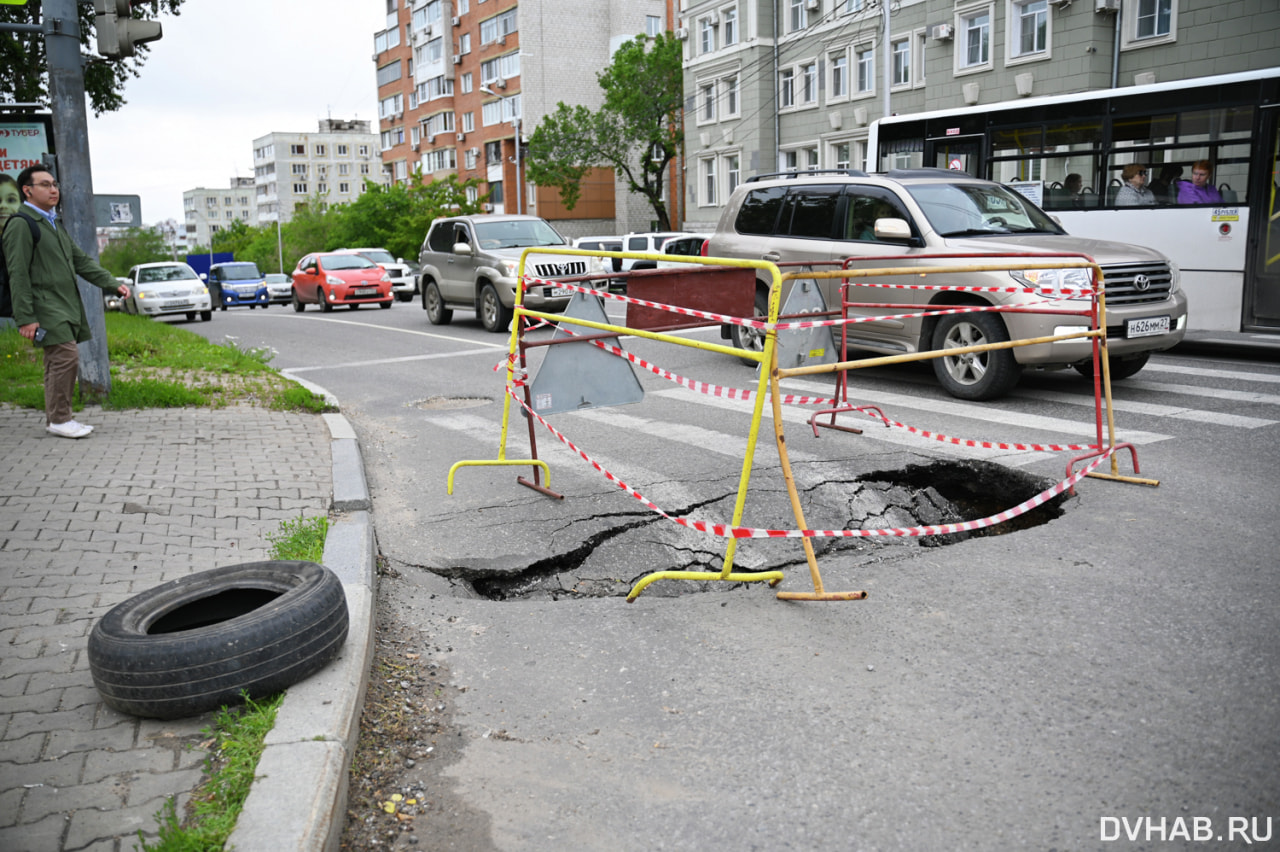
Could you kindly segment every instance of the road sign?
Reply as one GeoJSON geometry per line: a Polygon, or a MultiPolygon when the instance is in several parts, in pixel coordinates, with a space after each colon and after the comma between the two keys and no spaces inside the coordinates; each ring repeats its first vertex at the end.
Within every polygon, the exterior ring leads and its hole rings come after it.
{"type": "Polygon", "coordinates": [[[94,194],[94,215],[96,227],[142,228],[142,220],[140,210],[140,197],[136,195],[106,195],[94,194]]]}

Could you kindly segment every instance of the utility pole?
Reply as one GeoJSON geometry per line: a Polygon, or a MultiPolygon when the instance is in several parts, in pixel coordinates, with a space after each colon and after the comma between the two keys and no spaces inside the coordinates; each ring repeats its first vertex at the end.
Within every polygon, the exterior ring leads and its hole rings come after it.
{"type": "MultiPolygon", "coordinates": [[[[77,0],[43,0],[42,11],[48,64],[53,133],[56,144],[55,168],[61,191],[60,220],[76,244],[94,259],[98,257],[93,201],[94,197],[88,141],[83,67],[80,52],[80,28],[77,0]]],[[[102,290],[78,278],[79,290],[93,338],[80,346],[80,381],[82,395],[103,398],[111,391],[102,290]]]]}

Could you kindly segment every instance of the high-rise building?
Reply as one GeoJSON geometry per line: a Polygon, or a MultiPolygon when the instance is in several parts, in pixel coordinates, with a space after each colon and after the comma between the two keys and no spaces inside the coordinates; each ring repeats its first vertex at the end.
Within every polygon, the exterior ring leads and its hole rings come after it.
{"type": "Polygon", "coordinates": [[[185,240],[176,242],[184,242],[188,246],[210,247],[212,235],[238,221],[252,228],[258,224],[254,179],[249,177],[233,177],[226,188],[197,188],[183,191],[185,240]]]}
{"type": "Polygon", "coordinates": [[[366,179],[385,184],[378,155],[378,137],[372,132],[369,121],[329,119],[320,119],[317,132],[274,132],[253,140],[255,199],[258,223],[289,222],[295,210],[317,197],[323,205],[351,203],[364,191],[366,179]]]}

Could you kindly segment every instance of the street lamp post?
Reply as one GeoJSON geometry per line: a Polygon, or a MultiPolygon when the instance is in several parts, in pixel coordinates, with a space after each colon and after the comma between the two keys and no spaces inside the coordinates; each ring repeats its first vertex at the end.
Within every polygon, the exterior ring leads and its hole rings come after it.
{"type": "MultiPolygon", "coordinates": [[[[515,156],[514,160],[516,169],[517,197],[517,212],[523,214],[524,210],[523,199],[523,190],[521,164],[521,116],[515,116],[512,121],[515,132],[515,156]]],[[[494,97],[503,98],[486,85],[481,85],[479,89],[483,93],[494,97]]]]}

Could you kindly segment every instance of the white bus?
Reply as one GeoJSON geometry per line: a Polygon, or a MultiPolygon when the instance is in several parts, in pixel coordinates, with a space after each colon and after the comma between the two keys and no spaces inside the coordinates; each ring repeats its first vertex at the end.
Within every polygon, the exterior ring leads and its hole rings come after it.
{"type": "Polygon", "coordinates": [[[1148,246],[1163,252],[1179,266],[1190,304],[1189,329],[1280,333],[1280,100],[1280,67],[1265,70],[891,117],[874,122],[869,132],[869,169],[929,167],[952,168],[1009,185],[1036,201],[1072,234],[1148,246]],[[1121,206],[1133,193],[1119,194],[1125,178],[1142,178],[1154,197],[1142,206],[1121,206]],[[1210,188],[1192,190],[1194,176],[1210,188]]]}

